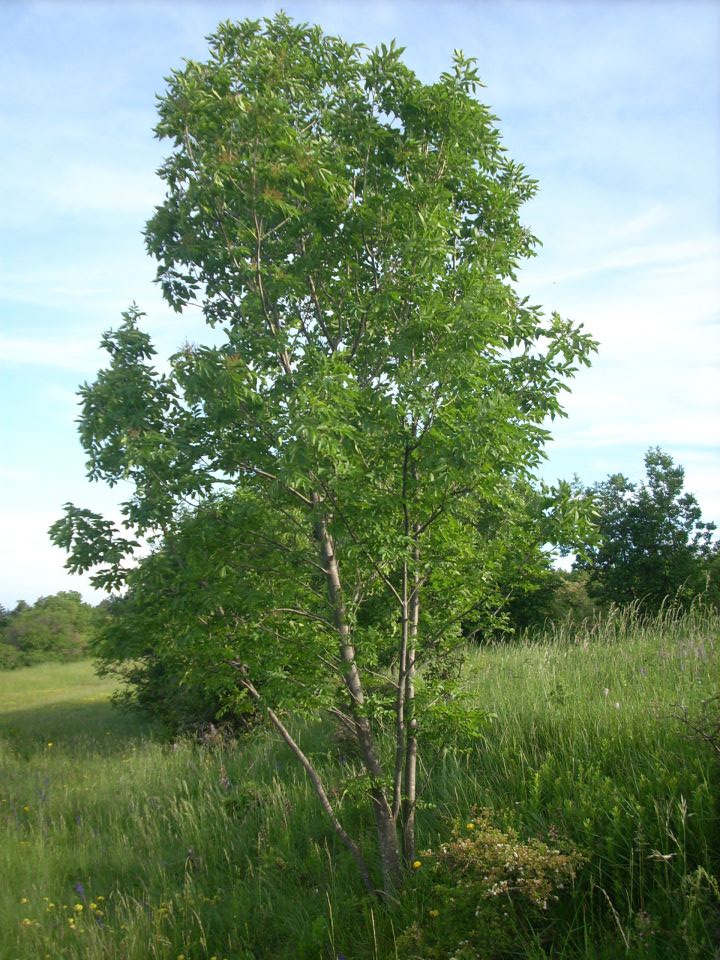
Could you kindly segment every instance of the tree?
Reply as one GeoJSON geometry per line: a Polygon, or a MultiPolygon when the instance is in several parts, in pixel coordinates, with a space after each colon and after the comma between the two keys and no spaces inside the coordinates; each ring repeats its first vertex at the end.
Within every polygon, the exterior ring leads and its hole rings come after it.
{"type": "Polygon", "coordinates": [[[684,469],[658,448],[649,448],[644,460],[647,480],[637,485],[621,474],[612,475],[592,489],[596,504],[600,542],[587,550],[587,559],[577,565],[589,571],[591,591],[604,602],[622,604],[636,601],[647,611],[657,611],[667,599],[685,604],[703,591],[713,554],[712,535],[716,525],[702,522],[701,510],[695,497],[684,491],[684,469]]]}
{"type": "Polygon", "coordinates": [[[46,597],[41,597],[31,606],[21,600],[7,619],[2,636],[3,644],[11,648],[15,654],[14,658],[10,657],[9,651],[4,651],[8,664],[21,665],[47,660],[70,660],[85,656],[90,642],[99,626],[100,616],[96,610],[82,601],[81,595],[73,590],[46,597]]]}
{"type": "MultiPolygon", "coordinates": [[[[456,52],[452,69],[427,86],[404,65],[394,44],[369,52],[279,15],[270,20],[222,24],[210,39],[210,57],[173,72],[159,106],[158,136],[171,142],[172,152],[159,171],[168,193],[147,226],[146,239],[165,298],[178,311],[197,306],[215,333],[207,344],[185,344],[162,374],[151,365],[154,350],[134,306],[102,341],[111,363],[83,388],[80,432],[92,479],[135,485],[123,511],[128,535],[97,515],[70,505],[51,533],[70,553],[70,570],[101,565],[94,582],[111,587],[123,583],[140,536],[155,538],[160,552],[150,566],[166,570],[175,536],[193,537],[193,563],[183,568],[176,602],[204,590],[205,611],[182,626],[189,670],[213,659],[234,665],[237,690],[267,716],[304,766],[336,832],[351,853],[369,890],[375,886],[364,856],[341,822],[317,772],[281,719],[283,708],[332,709],[357,743],[375,824],[385,891],[394,889],[415,853],[416,772],[419,729],[415,671],[458,640],[461,621],[486,595],[497,561],[477,522],[478,507],[500,510],[514,484],[530,477],[541,458],[547,419],[561,414],[560,392],[595,347],[588,335],[556,315],[547,319],[514,289],[515,270],[536,243],[519,218],[520,206],[534,194],[535,184],[505,153],[491,113],[473,97],[478,81],[473,62],[456,52]],[[233,508],[231,560],[201,563],[205,519],[185,529],[188,504],[201,519],[213,515],[213,491],[225,491],[233,508]],[[392,698],[369,694],[368,680],[385,669],[392,698]],[[392,746],[381,736],[390,714],[392,746]]],[[[169,587],[158,573],[157,592],[169,587]]]]}

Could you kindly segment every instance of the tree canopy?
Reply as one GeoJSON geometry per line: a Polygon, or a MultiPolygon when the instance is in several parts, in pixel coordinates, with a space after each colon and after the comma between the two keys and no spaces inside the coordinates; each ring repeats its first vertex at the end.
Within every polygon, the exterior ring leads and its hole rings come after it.
{"type": "Polygon", "coordinates": [[[694,495],[684,490],[684,469],[659,448],[650,448],[645,457],[646,480],[635,484],[621,474],[613,474],[590,490],[596,500],[599,541],[590,547],[580,566],[589,570],[591,590],[604,602],[620,604],[636,602],[648,610],[657,611],[666,600],[685,604],[704,591],[714,550],[712,536],[716,525],[703,522],[699,505],[694,495]]]}
{"type": "Polygon", "coordinates": [[[510,507],[541,461],[548,420],[562,414],[561,395],[579,365],[587,364],[595,343],[578,325],[543,312],[516,292],[516,269],[537,243],[519,217],[536,184],[505,153],[492,113],[475,98],[478,79],[474,63],[458,53],[436,83],[424,84],[402,61],[402,50],[392,44],[369,51],[278,15],[270,20],[222,24],[210,39],[209,58],[173,72],[160,102],[157,134],[172,151],[160,170],[167,194],[147,225],[146,238],[165,298],[178,311],[198,308],[214,335],[183,346],[160,373],[136,306],[102,339],[110,363],[83,389],[80,432],[92,480],[131,482],[134,494],[122,505],[126,532],[72,504],[52,530],[55,541],[70,551],[69,568],[82,571],[98,564],[94,582],[113,588],[126,581],[140,536],[158,549],[142,567],[143,614],[187,653],[188,671],[229,663],[236,672],[233,693],[265,711],[307,771],[335,829],[352,854],[368,887],[375,885],[360,850],[343,828],[316,771],[281,721],[281,708],[331,709],[357,741],[378,837],[384,889],[391,890],[414,855],[418,729],[416,666],[443,657],[468,614],[484,603],[513,541],[525,536],[510,507]],[[390,684],[389,713],[370,691],[372,677],[382,671],[390,684]]]}
{"type": "Polygon", "coordinates": [[[0,607],[0,668],[23,666],[46,660],[71,660],[86,656],[91,642],[97,636],[103,617],[102,612],[83,602],[80,593],[73,591],[64,591],[50,596],[40,597],[32,606],[21,600],[11,612],[0,607]]]}

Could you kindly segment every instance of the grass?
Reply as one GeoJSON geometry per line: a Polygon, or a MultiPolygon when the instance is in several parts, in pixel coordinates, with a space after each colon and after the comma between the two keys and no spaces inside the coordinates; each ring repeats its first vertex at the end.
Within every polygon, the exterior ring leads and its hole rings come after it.
{"type": "MultiPolygon", "coordinates": [[[[95,677],[90,663],[43,665],[0,675],[0,876],[11,880],[0,885],[0,956],[5,960],[178,960],[262,960],[266,958],[394,960],[396,936],[410,921],[429,922],[427,893],[412,883],[402,904],[386,909],[367,902],[344,852],[337,847],[300,769],[270,731],[260,730],[247,740],[209,748],[190,742],[160,743],[143,724],[108,705],[112,682],[95,677]]],[[[569,838],[588,858],[575,888],[559,906],[552,948],[525,937],[518,941],[518,957],[607,960],[619,957],[694,960],[716,956],[719,785],[718,767],[709,747],[692,738],[676,717],[682,705],[692,712],[719,690],[718,616],[697,610],[685,618],[669,614],[643,625],[629,612],[596,629],[574,632],[562,628],[543,641],[473,651],[468,658],[465,681],[479,704],[496,715],[476,749],[426,751],[423,789],[428,805],[419,811],[420,842],[429,847],[449,836],[449,822],[477,806],[493,808],[500,823],[528,836],[569,838]]],[[[302,730],[304,743],[337,791],[348,774],[331,760],[331,730],[320,722],[302,730]]],[[[344,802],[343,818],[361,832],[367,827],[344,802]]]]}

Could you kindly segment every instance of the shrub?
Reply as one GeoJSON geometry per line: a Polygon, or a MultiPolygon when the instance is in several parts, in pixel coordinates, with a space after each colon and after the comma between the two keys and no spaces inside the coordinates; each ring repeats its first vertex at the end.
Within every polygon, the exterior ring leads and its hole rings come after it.
{"type": "Polygon", "coordinates": [[[481,810],[465,823],[456,825],[449,842],[422,854],[415,865],[418,900],[422,905],[422,916],[402,934],[398,942],[398,956],[416,960],[472,960],[480,955],[485,960],[500,960],[517,954],[519,936],[547,937],[552,923],[552,905],[559,900],[560,894],[574,879],[583,858],[572,846],[565,852],[536,838],[523,842],[512,829],[504,830],[493,824],[489,810],[481,810]]]}
{"type": "Polygon", "coordinates": [[[32,661],[27,654],[20,651],[14,646],[8,643],[0,642],[0,670],[10,670],[29,665],[32,661]]]}
{"type": "MultiPolygon", "coordinates": [[[[100,663],[99,672],[101,676],[113,676],[121,680],[123,685],[112,697],[114,703],[140,713],[152,721],[160,734],[169,737],[188,734],[202,736],[209,728],[219,724],[225,731],[237,733],[252,728],[260,720],[257,713],[249,704],[245,710],[230,710],[222,705],[228,696],[228,689],[219,685],[223,678],[210,676],[205,684],[199,682],[187,683],[181,663],[146,652],[133,661],[113,663],[100,663]]],[[[228,688],[234,679],[226,676],[228,688]]]]}

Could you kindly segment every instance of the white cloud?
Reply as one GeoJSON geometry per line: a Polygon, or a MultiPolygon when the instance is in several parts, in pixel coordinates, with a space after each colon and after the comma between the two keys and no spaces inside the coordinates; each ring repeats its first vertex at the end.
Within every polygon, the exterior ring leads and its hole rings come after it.
{"type": "Polygon", "coordinates": [[[12,482],[24,482],[30,480],[32,476],[31,471],[27,469],[0,464],[0,479],[12,482]]]}
{"type": "MultiPolygon", "coordinates": [[[[716,237],[696,238],[678,241],[627,245],[618,249],[617,241],[623,238],[623,232],[602,236],[601,242],[581,247],[578,255],[578,237],[574,241],[574,249],[564,251],[563,261],[572,265],[552,272],[552,283],[565,283],[569,281],[585,280],[598,274],[631,271],[635,277],[639,271],[662,271],[666,276],[668,271],[684,276],[689,272],[707,271],[710,278],[717,280],[716,272],[720,254],[720,240],[716,237]]],[[[532,277],[535,263],[530,263],[523,273],[532,277]]],[[[629,236],[640,231],[628,222],[629,236]]],[[[534,279],[542,281],[542,273],[534,279]]]]}
{"type": "Polygon", "coordinates": [[[70,575],[64,568],[65,554],[50,543],[47,533],[49,527],[58,517],[61,512],[13,510],[0,511],[0,528],[2,532],[3,550],[0,554],[0,603],[11,608],[20,599],[32,603],[40,596],[47,596],[62,590],[79,590],[89,602],[97,603],[106,595],[92,587],[87,576],[70,575]]]}
{"type": "Polygon", "coordinates": [[[584,427],[576,426],[566,432],[558,430],[554,431],[556,445],[574,448],[585,446],[596,448],[604,446],[637,445],[643,448],[656,445],[663,446],[684,444],[702,446],[712,442],[712,438],[719,436],[720,418],[707,418],[703,421],[693,416],[675,416],[668,419],[641,419],[623,420],[616,412],[616,416],[584,427]]]}

